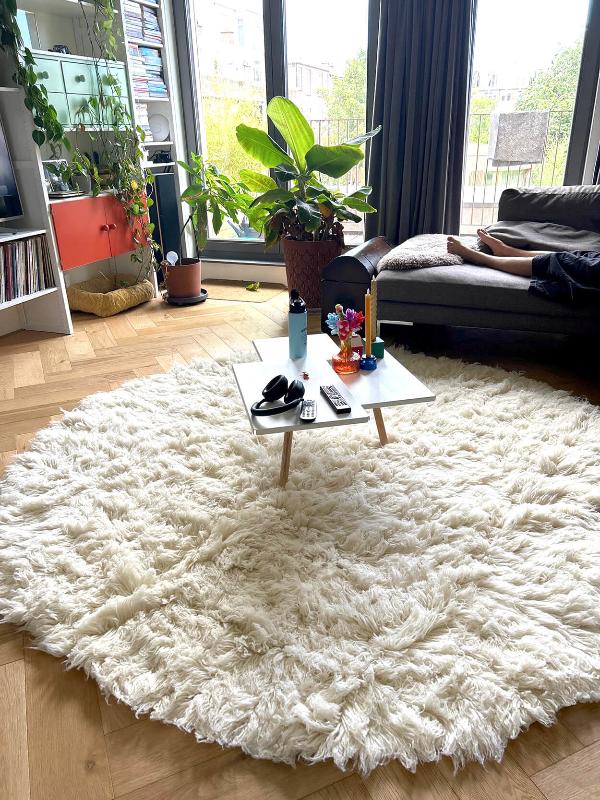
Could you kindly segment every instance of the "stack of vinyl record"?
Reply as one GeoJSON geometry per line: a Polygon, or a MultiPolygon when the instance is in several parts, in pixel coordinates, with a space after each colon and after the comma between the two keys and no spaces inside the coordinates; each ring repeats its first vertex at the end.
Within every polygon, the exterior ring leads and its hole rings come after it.
{"type": "Polygon", "coordinates": [[[26,239],[0,243],[0,304],[55,286],[52,271],[49,249],[45,235],[26,239]]]}

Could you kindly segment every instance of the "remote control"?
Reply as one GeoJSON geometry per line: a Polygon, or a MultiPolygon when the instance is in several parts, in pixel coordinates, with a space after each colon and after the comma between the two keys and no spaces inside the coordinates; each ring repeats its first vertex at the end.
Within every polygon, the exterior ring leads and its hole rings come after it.
{"type": "Polygon", "coordinates": [[[337,414],[349,413],[351,411],[351,407],[337,389],[332,385],[328,385],[319,387],[321,392],[337,414]]]}
{"type": "Polygon", "coordinates": [[[299,417],[302,422],[313,422],[316,417],[316,406],[317,408],[316,400],[310,399],[304,399],[302,403],[299,417]]]}

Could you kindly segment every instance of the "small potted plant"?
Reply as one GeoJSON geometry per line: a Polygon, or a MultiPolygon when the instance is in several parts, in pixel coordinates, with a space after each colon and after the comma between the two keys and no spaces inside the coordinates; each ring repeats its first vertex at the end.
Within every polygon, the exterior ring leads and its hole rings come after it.
{"type": "Polygon", "coordinates": [[[216,166],[204,160],[202,156],[192,152],[190,156],[190,163],[182,161],[177,162],[191,175],[191,182],[181,195],[181,199],[189,206],[190,212],[181,232],[182,238],[187,225],[191,227],[198,253],[196,258],[183,258],[174,264],[163,262],[167,292],[167,299],[182,300],[199,302],[205,298],[201,286],[201,262],[200,255],[206,245],[209,234],[209,213],[211,217],[214,233],[218,234],[225,219],[229,218],[234,222],[238,222],[238,209],[248,202],[245,189],[220,172],[216,166]]]}
{"type": "Polygon", "coordinates": [[[282,135],[290,150],[289,154],[264,131],[241,124],[235,128],[238,142],[250,156],[272,170],[276,179],[252,170],[241,170],[240,177],[246,189],[258,194],[245,211],[253,228],[262,231],[267,247],[282,240],[288,285],[297,288],[311,309],[320,306],[320,281],[323,267],[344,250],[343,223],[349,220],[361,222],[360,213],[372,213],[377,210],[366,201],[372,189],[363,186],[347,196],[328,188],[320,181],[320,174],[339,179],[365,158],[361,145],[379,132],[380,127],[339,145],[327,146],[316,144],[312,128],[298,107],[286,97],[275,97],[268,104],[267,115],[282,135]]]}

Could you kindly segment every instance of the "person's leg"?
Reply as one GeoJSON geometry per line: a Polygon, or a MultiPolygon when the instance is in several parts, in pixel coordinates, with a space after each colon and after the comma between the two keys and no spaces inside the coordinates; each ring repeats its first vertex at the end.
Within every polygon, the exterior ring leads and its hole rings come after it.
{"type": "Polygon", "coordinates": [[[448,237],[448,252],[460,256],[471,263],[492,268],[509,273],[526,277],[531,277],[532,273],[532,268],[533,254],[526,257],[489,255],[468,247],[454,237],[448,237]]]}
{"type": "Polygon", "coordinates": [[[492,250],[492,254],[496,256],[507,257],[534,257],[538,255],[546,255],[548,251],[539,251],[527,250],[516,248],[506,244],[496,237],[492,236],[485,229],[481,228],[477,230],[478,238],[492,250]]]}

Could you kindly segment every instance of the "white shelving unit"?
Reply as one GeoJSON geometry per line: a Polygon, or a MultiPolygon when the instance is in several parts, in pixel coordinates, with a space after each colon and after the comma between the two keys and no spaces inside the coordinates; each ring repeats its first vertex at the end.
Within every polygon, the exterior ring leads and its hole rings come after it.
{"type": "MultiPolygon", "coordinates": [[[[172,159],[165,163],[144,162],[143,166],[154,171],[165,169],[174,172],[177,190],[180,194],[188,183],[185,171],[177,164],[177,160],[187,160],[181,113],[182,108],[178,74],[173,13],[171,0],[161,0],[157,2],[150,0],[134,0],[140,7],[152,9],[157,12],[158,20],[162,35],[162,43],[149,42],[136,37],[128,37],[126,16],[122,15],[126,48],[129,52],[129,44],[150,48],[159,52],[162,58],[164,80],[167,87],[168,97],[161,97],[135,94],[133,81],[130,81],[131,92],[136,122],[140,123],[140,105],[145,106],[149,117],[154,113],[165,115],[169,121],[169,138],[164,141],[152,141],[147,139],[143,145],[146,152],[169,147],[172,159]]],[[[127,51],[127,64],[130,77],[132,73],[131,60],[127,51]]]]}
{"type": "MultiPolygon", "coordinates": [[[[22,328],[68,334],[73,332],[65,288],[65,275],[68,283],[85,279],[107,267],[105,261],[62,273],[50,213],[50,204],[43,173],[42,158],[52,157],[45,147],[42,154],[31,138],[32,122],[30,114],[24,106],[22,90],[12,84],[14,65],[0,57],[0,110],[24,208],[24,219],[12,222],[12,227],[33,228],[46,231],[51,257],[55,288],[12,300],[0,306],[0,336],[22,328]]],[[[172,0],[135,0],[141,7],[156,10],[162,34],[162,44],[127,37],[123,13],[123,0],[117,9],[119,23],[123,25],[124,40],[120,42],[118,58],[125,64],[132,108],[136,122],[140,121],[139,113],[142,103],[150,113],[161,113],[169,120],[169,135],[164,142],[147,141],[144,146],[147,156],[161,148],[170,148],[172,159],[166,163],[143,162],[152,171],[168,170],[175,174],[176,188],[179,194],[187,184],[186,172],[177,165],[177,160],[187,160],[181,113],[181,96],[179,87],[172,0]],[[135,96],[128,45],[137,42],[160,51],[162,58],[164,77],[169,97],[135,96]]],[[[32,41],[32,49],[42,56],[55,44],[66,44],[75,58],[96,58],[100,56],[89,41],[83,10],[89,15],[94,9],[94,3],[75,0],[18,0],[18,9],[34,13],[37,28],[36,41],[32,41]]],[[[119,271],[128,271],[128,257],[120,256],[119,271]]],[[[69,136],[84,135],[73,131],[69,136]]],[[[89,152],[94,149],[91,138],[89,152]]]]}
{"type": "Polygon", "coordinates": [[[59,291],[57,287],[53,287],[48,289],[43,290],[24,296],[13,299],[0,304],[0,311],[14,307],[22,304],[59,291]]]}
{"type": "Polygon", "coordinates": [[[30,113],[24,106],[22,89],[9,86],[11,66],[5,58],[0,65],[0,83],[4,85],[0,92],[0,113],[19,188],[24,215],[22,219],[15,220],[0,226],[0,244],[46,233],[50,254],[54,287],[10,300],[0,305],[0,336],[21,329],[46,331],[67,334],[73,333],[63,277],[53,236],[40,152],[30,135],[33,126],[30,113]],[[9,233],[14,227],[21,230],[17,235],[9,233]]]}

